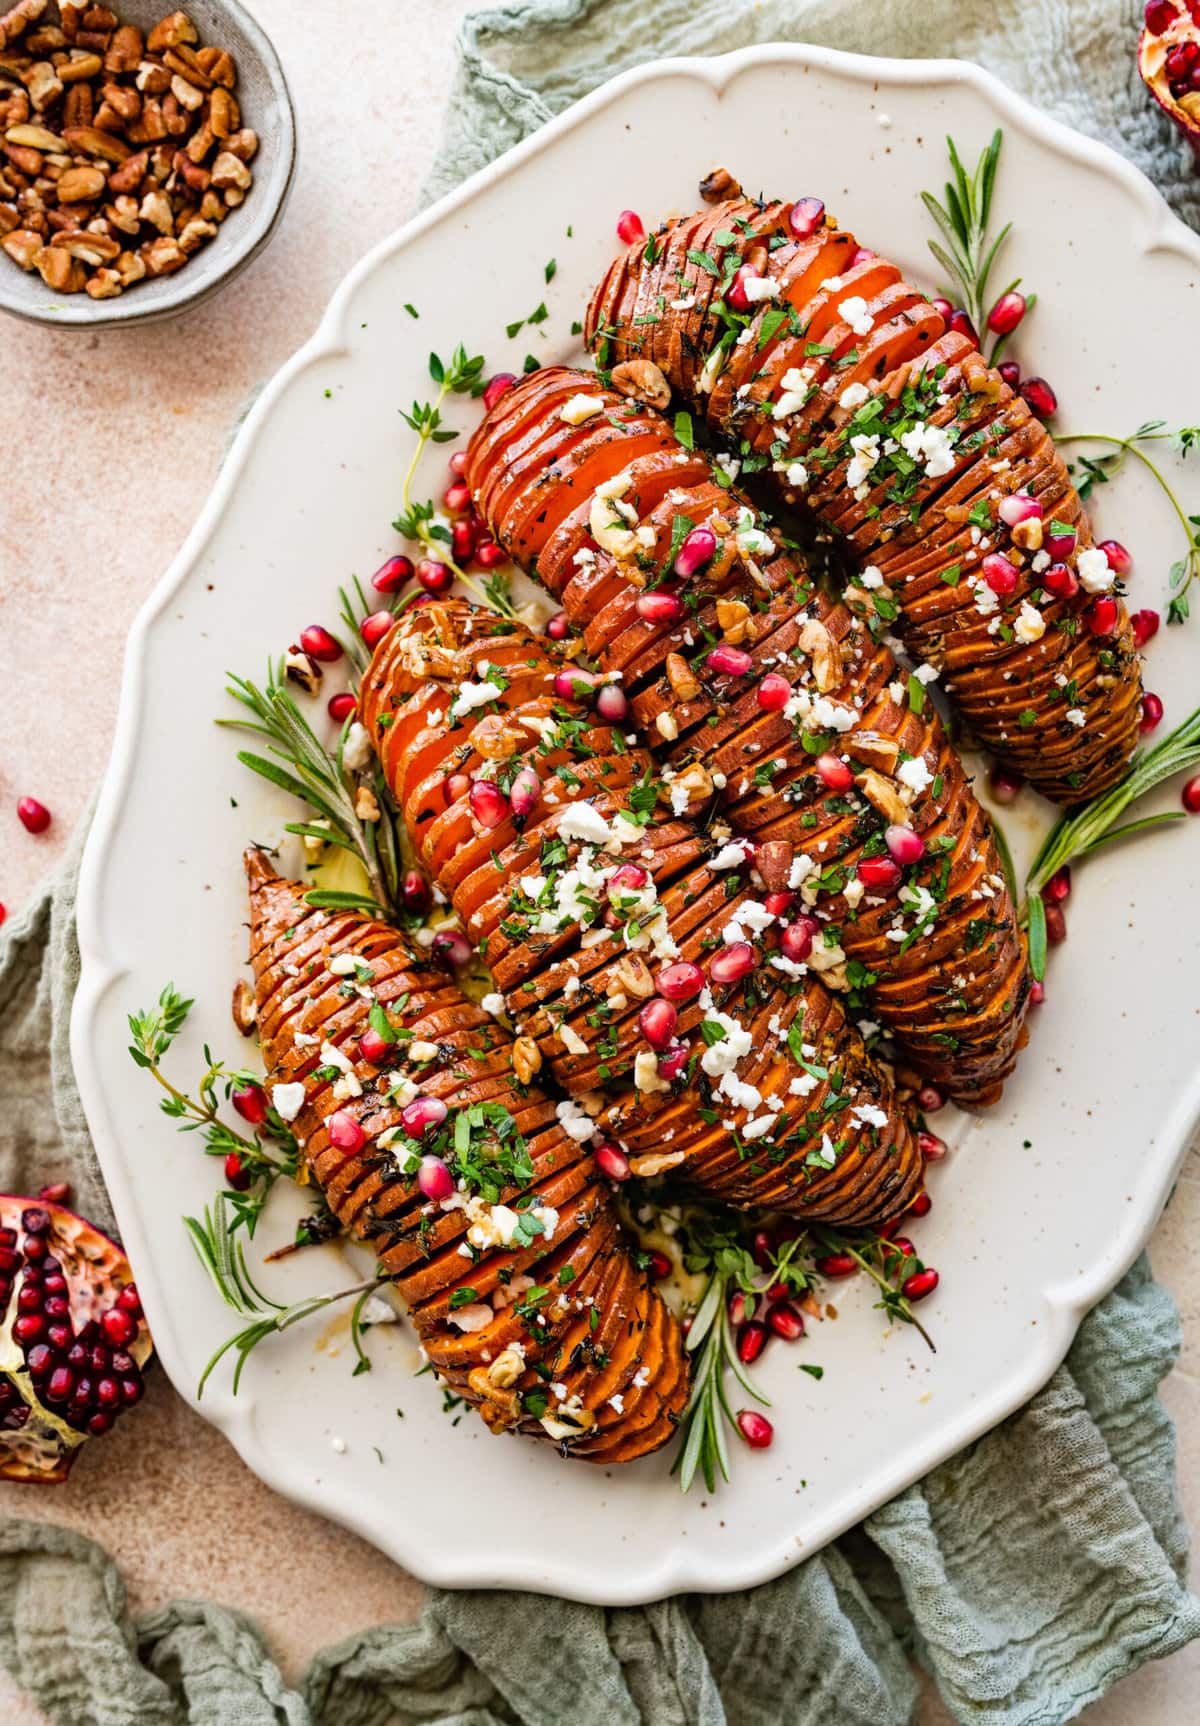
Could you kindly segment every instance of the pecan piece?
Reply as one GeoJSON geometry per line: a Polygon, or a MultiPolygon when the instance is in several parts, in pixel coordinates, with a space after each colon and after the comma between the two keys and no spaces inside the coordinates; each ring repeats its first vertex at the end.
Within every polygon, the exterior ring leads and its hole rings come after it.
{"type": "Polygon", "coordinates": [[[661,411],[669,405],[671,397],[670,385],[660,368],[650,360],[635,359],[618,364],[610,373],[612,386],[623,395],[642,402],[661,411]]]}

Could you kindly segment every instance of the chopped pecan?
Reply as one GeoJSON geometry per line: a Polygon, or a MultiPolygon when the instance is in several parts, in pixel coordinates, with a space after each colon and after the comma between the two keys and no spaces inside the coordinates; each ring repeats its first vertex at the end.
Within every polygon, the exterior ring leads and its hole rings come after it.
{"type": "Polygon", "coordinates": [[[714,204],[740,198],[742,194],[741,185],[726,168],[718,166],[709,172],[699,183],[699,194],[706,203],[714,204]]]}
{"type": "Polygon", "coordinates": [[[665,409],[670,403],[671,391],[668,381],[658,366],[651,361],[643,359],[634,359],[618,364],[611,372],[611,385],[623,395],[640,401],[659,410],[665,409]]]}
{"type": "Polygon", "coordinates": [[[158,53],[181,44],[195,44],[198,40],[197,30],[187,14],[181,10],[168,15],[158,22],[150,32],[147,41],[147,48],[152,53],[158,53]]]}
{"type": "Polygon", "coordinates": [[[780,892],[788,889],[795,852],[793,844],[785,840],[768,840],[760,845],[755,854],[754,863],[768,892],[780,892]]]}

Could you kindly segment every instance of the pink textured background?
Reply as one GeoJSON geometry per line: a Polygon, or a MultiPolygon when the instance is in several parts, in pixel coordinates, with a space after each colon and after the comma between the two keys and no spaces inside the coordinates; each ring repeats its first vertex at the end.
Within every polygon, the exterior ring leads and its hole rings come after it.
{"type": "MultiPolygon", "coordinates": [[[[110,744],[125,637],[134,614],[170,561],[207,493],[240,403],[311,333],[334,286],[358,256],[409,216],[434,152],[452,68],[454,33],[468,0],[363,0],[319,9],[278,0],[251,0],[283,58],[297,107],[300,149],[297,184],[285,220],[267,252],[217,300],[178,321],[137,332],[58,333],[0,318],[0,367],[6,412],[4,503],[0,511],[0,650],[5,716],[0,754],[0,900],[13,909],[56,856],[101,775],[110,744]],[[24,834],[11,810],[19,795],[37,795],[54,810],[54,826],[40,839],[24,834]]],[[[411,1618],[419,1608],[420,1585],[360,1540],[280,1499],[249,1473],[223,1439],[186,1408],[159,1374],[145,1405],[113,1442],[89,1447],[66,1488],[43,1492],[0,1486],[0,1516],[50,1518],[101,1540],[122,1566],[136,1612],[176,1597],[209,1596],[247,1611],[265,1628],[289,1677],[298,1675],[313,1652],[362,1627],[411,1618]]],[[[1200,1390],[1196,1378],[1200,1321],[1200,1270],[1193,1246],[1200,1220],[1200,1184],[1194,1155],[1153,1244],[1155,1268],[1182,1304],[1190,1343],[1165,1392],[1181,1433],[1181,1472],[1192,1517],[1200,1517],[1200,1390]]],[[[1200,1676],[1200,1651],[1194,1646],[1165,1665],[1147,1668],[1086,1715],[1091,1726],[1191,1726],[1200,1676]]],[[[42,1720],[0,1671],[0,1718],[10,1726],[33,1726],[42,1720]]],[[[931,1695],[922,1708],[921,1726],[940,1726],[949,1718],[931,1695]]]]}

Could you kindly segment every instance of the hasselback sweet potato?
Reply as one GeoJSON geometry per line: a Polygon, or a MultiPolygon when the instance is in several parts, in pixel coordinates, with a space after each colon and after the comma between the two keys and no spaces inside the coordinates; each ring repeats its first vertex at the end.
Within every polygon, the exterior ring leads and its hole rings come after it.
{"type": "Polygon", "coordinates": [[[811,209],[737,199],[666,225],[616,259],[593,297],[585,326],[602,370],[640,358],[657,364],[684,402],[703,415],[748,471],[761,468],[787,504],[807,511],[836,533],[861,583],[850,603],[864,613],[895,610],[895,628],[915,657],[936,668],[974,734],[1046,795],[1066,804],[1091,797],[1119,780],[1137,744],[1141,697],[1139,663],[1118,582],[1092,539],[1086,515],[1051,437],[966,336],[947,330],[932,304],[891,265],[827,219],[810,232],[811,209]],[[1037,521],[1015,522],[1018,497],[1033,499],[1037,521]],[[861,592],[866,572],[876,586],[861,592]]]}
{"type": "MultiPolygon", "coordinates": [[[[845,962],[826,971],[827,980],[855,992],[926,1076],[962,1103],[993,1102],[1014,1062],[1030,992],[1024,945],[991,828],[922,681],[902,675],[878,628],[814,586],[801,559],[700,452],[686,450],[658,414],[576,371],[545,367],[506,391],[477,429],[468,452],[467,478],[491,533],[556,595],[602,669],[619,677],[644,741],[663,766],[677,808],[698,814],[712,804],[760,847],[760,869],[820,919],[845,962]],[[682,576],[674,565],[687,549],[708,529],[713,553],[682,576]]],[[[882,589],[853,588],[847,598],[878,599],[882,589]]]]}
{"type": "Polygon", "coordinates": [[[278,877],[260,850],[246,856],[251,908],[251,951],[267,1085],[304,1088],[294,1127],[311,1172],[343,1226],[370,1245],[408,1306],[415,1329],[441,1380],[472,1403],[493,1431],[517,1430],[557,1441],[565,1453],[605,1464],[635,1459],[669,1440],[686,1399],[687,1375],[677,1324],[630,1253],[587,1142],[566,1129],[553,1102],[534,1087],[513,1085],[511,1038],[442,973],[417,960],[396,929],[352,913],[310,908],[302,886],[278,877]],[[415,1179],[423,1155],[442,1157],[454,1183],[445,1200],[427,1198],[415,1179]],[[378,1063],[364,1058],[358,1041],[370,1023],[387,1030],[388,1055],[378,1063]],[[425,1102],[426,1128],[401,1112],[416,1100],[425,1102]]]}
{"type": "Polygon", "coordinates": [[[379,644],[361,684],[360,710],[419,857],[450,898],[487,963],[534,1068],[545,1062],[572,1095],[606,1092],[605,1126],[624,1141],[640,1174],[676,1169],[710,1195],[739,1206],[767,1205],[810,1220],[866,1224],[902,1214],[921,1187],[920,1157],[889,1081],[816,973],[839,955],[818,938],[808,964],[781,951],[780,920],[767,910],[744,848],[674,812],[650,754],[576,698],[544,641],[522,626],[453,600],[408,612],[379,644]]]}

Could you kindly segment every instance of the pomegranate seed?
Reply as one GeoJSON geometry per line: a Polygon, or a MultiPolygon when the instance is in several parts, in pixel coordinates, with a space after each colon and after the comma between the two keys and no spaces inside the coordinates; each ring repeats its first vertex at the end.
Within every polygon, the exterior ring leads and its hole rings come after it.
{"type": "Polygon", "coordinates": [[[736,1348],[739,1360],[748,1365],[754,1362],[762,1352],[768,1339],[767,1329],[760,1321],[748,1320],[736,1334],[736,1348]]]}
{"type": "Polygon", "coordinates": [[[938,1112],[945,1104],[945,1098],[943,1093],[937,1086],[927,1083],[921,1087],[917,1094],[918,1107],[925,1113],[931,1113],[938,1112]]]}
{"type": "Polygon", "coordinates": [[[601,688],[596,699],[596,710],[600,717],[611,723],[621,723],[628,715],[628,701],[623,691],[616,684],[608,683],[601,688]]]}
{"type": "Polygon", "coordinates": [[[651,1249],[648,1255],[648,1268],[651,1276],[656,1280],[663,1280],[671,1274],[672,1268],[671,1260],[666,1253],[658,1249],[651,1249]]]}
{"type": "Polygon", "coordinates": [[[673,1082],[684,1070],[688,1063],[690,1056],[689,1046],[684,1043],[675,1043],[658,1059],[658,1077],[667,1082],[673,1082]]]}
{"type": "Polygon", "coordinates": [[[402,900],[405,910],[415,915],[424,915],[431,905],[431,894],[429,884],[426,878],[419,870],[409,870],[404,876],[401,892],[402,900]]]}
{"type": "Polygon", "coordinates": [[[371,1026],[362,1033],[357,1044],[362,1058],[373,1065],[381,1065],[387,1060],[393,1045],[371,1026]]]}
{"type": "Polygon", "coordinates": [[[1182,789],[1181,796],[1182,805],[1187,812],[1193,814],[1200,814],[1200,774],[1197,774],[1187,781],[1182,789]]]}
{"type": "Polygon", "coordinates": [[[1078,591],[1079,585],[1077,577],[1067,564],[1059,562],[1053,564],[1040,578],[1042,586],[1054,596],[1063,599],[1072,598],[1078,591]]]}
{"type": "Polygon", "coordinates": [[[752,303],[747,292],[746,285],[747,281],[758,281],[762,279],[760,271],[744,264],[736,272],[725,297],[726,303],[736,311],[744,313],[750,310],[752,303]]]}
{"type": "Polygon", "coordinates": [[[849,765],[839,757],[831,753],[822,753],[816,757],[814,765],[818,775],[829,790],[838,793],[848,790],[853,782],[853,773],[849,765]]]}
{"type": "Polygon", "coordinates": [[[76,1386],[75,1374],[68,1368],[62,1365],[52,1372],[46,1384],[44,1394],[48,1402],[65,1403],[72,1395],[76,1386]]]}
{"type": "Polygon", "coordinates": [[[419,561],[416,567],[416,578],[425,591],[436,596],[448,592],[454,581],[454,572],[442,561],[432,558],[426,558],[419,561]]]}
{"type": "Polygon", "coordinates": [[[256,1126],[266,1121],[267,1105],[265,1094],[259,1085],[250,1085],[233,1091],[230,1100],[237,1113],[249,1123],[256,1126]]]}
{"type": "Polygon", "coordinates": [[[1008,334],[1015,330],[1024,317],[1026,309],[1026,297],[1015,291],[1008,291],[996,301],[988,315],[987,326],[994,334],[1008,334]]]}
{"type": "Polygon", "coordinates": [[[118,1293],[116,1304],[121,1308],[135,1317],[140,1317],[142,1312],[142,1304],[135,1284],[129,1284],[118,1293]]]}
{"type": "Polygon", "coordinates": [[[860,859],[856,867],[857,878],[862,881],[868,890],[874,892],[888,892],[899,886],[902,877],[900,868],[891,857],[860,859]]]}
{"type": "Polygon", "coordinates": [[[756,967],[756,956],[754,948],[749,942],[734,942],[715,954],[710,962],[709,971],[712,982],[723,985],[736,983],[748,976],[756,967]]]}
{"type": "Polygon", "coordinates": [[[948,1154],[948,1147],[945,1141],[938,1136],[927,1131],[920,1131],[918,1135],[918,1147],[923,1158],[928,1162],[934,1162],[942,1160],[948,1154]]]}
{"type": "Polygon", "coordinates": [[[35,798],[22,796],[17,803],[17,814],[23,826],[32,834],[38,834],[46,830],[52,821],[51,813],[47,807],[35,798]]]}
{"type": "Polygon", "coordinates": [[[752,1319],[757,1308],[756,1296],[738,1290],[731,1296],[728,1305],[728,1314],[731,1325],[736,1329],[740,1328],[743,1324],[752,1319]]]}
{"type": "Polygon", "coordinates": [[[390,611],[382,610],[365,617],[360,626],[360,634],[367,647],[373,650],[392,629],[396,621],[394,616],[390,611]]]}
{"type": "Polygon", "coordinates": [[[780,940],[780,950],[784,957],[797,964],[805,962],[811,953],[814,941],[820,927],[815,919],[802,915],[783,929],[780,940]]]}
{"type": "Polygon", "coordinates": [[[1176,7],[1171,0],[1147,0],[1145,11],[1145,24],[1150,33],[1155,36],[1161,36],[1173,25],[1179,15],[1176,7]]]}
{"type": "Polygon", "coordinates": [[[1020,384],[1020,367],[1018,363],[1010,360],[999,362],[997,369],[1000,376],[1008,387],[1014,391],[1018,389],[1020,384]]]}
{"type": "Polygon", "coordinates": [[[769,1419],[756,1410],[744,1409],[737,1412],[735,1420],[739,1433],[750,1448],[763,1449],[770,1447],[774,1436],[774,1428],[769,1419]]]}
{"type": "Polygon", "coordinates": [[[717,549],[717,538],[715,532],[708,526],[699,526],[689,531],[681,543],[675,558],[673,568],[676,575],[687,580],[712,559],[717,549]]]}
{"type": "Polygon", "coordinates": [[[448,1113],[447,1105],[438,1098],[430,1096],[419,1096],[412,1099],[401,1111],[401,1120],[405,1130],[411,1138],[422,1138],[427,1132],[438,1127],[446,1120],[448,1113]]]}
{"type": "Polygon", "coordinates": [[[1189,40],[1177,43],[1169,51],[1165,60],[1165,69],[1169,79],[1175,82],[1187,80],[1200,54],[1200,45],[1189,40]]]}
{"type": "Polygon", "coordinates": [[[95,1388],[97,1401],[103,1406],[112,1407],[119,1403],[121,1399],[120,1383],[115,1379],[106,1376],[98,1380],[95,1388]]]}
{"type": "Polygon", "coordinates": [[[625,863],[618,867],[609,879],[606,890],[610,899],[617,899],[629,893],[640,893],[650,881],[649,871],[639,864],[625,863]]]}
{"type": "Polygon", "coordinates": [[[1069,525],[1052,521],[1043,541],[1043,547],[1052,559],[1060,560],[1070,556],[1075,552],[1078,538],[1077,530],[1069,525]]]}
{"type": "Polygon", "coordinates": [[[1044,901],[1062,904],[1069,898],[1072,887],[1072,874],[1070,865],[1065,864],[1051,876],[1043,890],[1044,901]]]}
{"type": "Polygon", "coordinates": [[[124,1348],[137,1337],[137,1323],[130,1314],[116,1306],[103,1313],[100,1319],[101,1328],[108,1343],[117,1348],[124,1348]]]}
{"type": "Polygon", "coordinates": [[[327,705],[327,710],[330,716],[337,722],[342,723],[356,712],[357,704],[354,695],[347,691],[338,693],[331,697],[327,705]]]}
{"type": "Polygon", "coordinates": [[[616,224],[617,237],[625,244],[630,245],[646,238],[644,225],[639,215],[632,210],[627,209],[620,212],[616,224]]]}
{"type": "Polygon", "coordinates": [[[1013,803],[1019,794],[1024,784],[1023,778],[1011,769],[1000,765],[994,765],[989,774],[989,789],[994,800],[1003,806],[1013,803]]]}
{"type": "Polygon", "coordinates": [[[517,380],[515,374],[503,372],[494,375],[488,382],[483,392],[483,400],[486,411],[490,412],[502,396],[517,380]]]}
{"type": "Polygon", "coordinates": [[[300,646],[311,658],[328,663],[336,662],[342,655],[343,649],[337,641],[326,629],[318,625],[311,625],[302,631],[300,637],[300,646]]]}
{"type": "Polygon", "coordinates": [[[12,1324],[12,1333],[14,1338],[22,1347],[40,1341],[45,1332],[46,1322],[40,1313],[20,1315],[12,1324]]]}
{"type": "Polygon", "coordinates": [[[1135,645],[1139,650],[1157,634],[1160,624],[1160,615],[1155,609],[1145,608],[1132,614],[1131,619],[1132,632],[1135,645]]]}
{"type": "Polygon", "coordinates": [[[878,254],[865,247],[859,246],[851,258],[849,267],[853,269],[857,265],[874,260],[878,254]]]}
{"type": "Polygon", "coordinates": [[[743,677],[749,673],[753,665],[751,653],[723,642],[706,655],[706,665],[711,674],[743,677]]]}
{"type": "Polygon", "coordinates": [[[371,584],[375,590],[385,594],[401,590],[412,578],[414,573],[414,565],[407,556],[397,555],[388,558],[379,568],[372,578],[371,584]]]}
{"type": "Polygon", "coordinates": [[[792,891],[781,890],[766,894],[763,901],[765,909],[774,917],[783,918],[795,903],[795,895],[792,891]]]}
{"type": "Polygon", "coordinates": [[[418,1188],[426,1198],[438,1202],[449,1198],[454,1193],[454,1180],[447,1165],[441,1158],[431,1155],[427,1155],[422,1158],[417,1177],[418,1188]]]}
{"type": "Polygon", "coordinates": [[[979,347],[979,337],[967,313],[960,308],[953,311],[947,322],[950,331],[963,337],[975,347],[979,347]]]}
{"type": "Polygon", "coordinates": [[[1044,378],[1035,377],[1026,380],[1021,386],[1020,393],[1030,410],[1037,418],[1044,420],[1052,416],[1057,410],[1057,397],[1051,386],[1044,378]]]}
{"type": "Polygon", "coordinates": [[[551,617],[546,623],[546,633],[552,640],[559,641],[566,640],[570,633],[570,627],[566,612],[560,612],[551,617]]]}
{"type": "Polygon", "coordinates": [[[1132,570],[1132,557],[1126,548],[1118,541],[1110,539],[1101,542],[1098,548],[1104,553],[1110,567],[1116,575],[1123,577],[1132,570]]]}
{"type": "Polygon", "coordinates": [[[224,1176],[229,1187],[236,1191],[243,1191],[248,1189],[252,1182],[252,1174],[245,1168],[241,1156],[235,1152],[229,1152],[224,1159],[224,1176]]]}
{"type": "Polygon", "coordinates": [[[1008,558],[998,553],[992,553],[983,558],[982,569],[983,579],[991,591],[1001,597],[1009,596],[1015,591],[1018,581],[1018,571],[1008,558]]]}
{"type": "Polygon", "coordinates": [[[758,687],[757,700],[759,707],[767,711],[781,711],[787,704],[791,696],[791,686],[786,678],[777,672],[772,672],[764,676],[758,687]]]}
{"type": "Polygon", "coordinates": [[[347,1110],[339,1110],[331,1114],[326,1123],[327,1132],[331,1143],[337,1148],[348,1153],[359,1151],[365,1143],[365,1135],[358,1121],[347,1110]]]}
{"type": "Polygon", "coordinates": [[[916,1250],[912,1241],[906,1237],[892,1235],[888,1240],[887,1251],[901,1258],[916,1258],[916,1250]]]}
{"type": "Polygon", "coordinates": [[[786,1299],[771,1305],[767,1313],[766,1323],[772,1332],[786,1341],[797,1341],[805,1335],[805,1322],[799,1309],[786,1299]]]}
{"type": "MultiPolygon", "coordinates": [[[[23,1211],[21,1219],[22,1228],[26,1235],[37,1236],[43,1235],[49,1232],[50,1224],[50,1218],[48,1212],[38,1207],[30,1207],[23,1211]]],[[[28,1241],[26,1245],[28,1251],[28,1241]]]]}
{"type": "Polygon", "coordinates": [[[1049,945],[1060,945],[1067,937],[1066,915],[1060,903],[1051,902],[1044,905],[1046,936],[1049,945]]]}
{"type": "Polygon", "coordinates": [[[678,1016],[676,1007],[667,999],[657,998],[646,1003],[639,1014],[638,1022],[640,1033],[653,1050],[660,1051],[667,1049],[674,1037],[678,1016]]]}
{"type": "Polygon", "coordinates": [[[997,507],[997,515],[1008,527],[1014,527],[1026,520],[1044,518],[1044,510],[1040,502],[1025,493],[1016,493],[1003,498],[997,507]]]}
{"type": "Polygon", "coordinates": [[[1100,637],[1110,635],[1116,627],[1119,613],[1117,600],[1110,595],[1102,595],[1095,598],[1084,615],[1084,619],[1091,633],[1100,637]]]}
{"type": "Polygon", "coordinates": [[[575,668],[563,670],[557,673],[554,680],[554,691],[559,698],[565,700],[586,701],[595,693],[596,681],[592,674],[575,668]]]}
{"type": "Polygon", "coordinates": [[[54,1358],[52,1350],[43,1343],[38,1343],[30,1350],[26,1359],[26,1367],[32,1377],[42,1377],[51,1370],[54,1358]]]}
{"type": "Polygon", "coordinates": [[[541,781],[535,769],[529,765],[525,765],[517,772],[510,787],[509,800],[512,813],[516,820],[521,821],[527,818],[537,806],[541,795],[541,781]]]}
{"type": "Polygon", "coordinates": [[[99,1410],[89,1417],[86,1428],[91,1436],[101,1436],[111,1430],[114,1420],[114,1415],[103,1410],[99,1410]]]}
{"type": "Polygon", "coordinates": [[[470,489],[463,481],[459,480],[451,484],[443,495],[443,506],[450,515],[462,515],[471,508],[471,496],[470,489]]]}
{"type": "Polygon", "coordinates": [[[901,1291],[910,1302],[924,1299],[937,1288],[940,1280],[938,1272],[930,1267],[914,1273],[904,1280],[901,1291]]]}
{"type": "Polygon", "coordinates": [[[656,984],[660,994],[671,1002],[686,1001],[698,994],[705,984],[704,974],[699,965],[688,961],[680,961],[664,967],[658,974],[656,984]]]}
{"type": "Polygon", "coordinates": [[[631,1172],[628,1159],[617,1145],[605,1141],[594,1150],[594,1159],[599,1170],[607,1179],[615,1183],[622,1183],[630,1178],[631,1172]]]}
{"type": "Polygon", "coordinates": [[[3,925],[7,918],[7,907],[0,901],[0,926],[3,925]]]}
{"type": "Polygon", "coordinates": [[[856,1261],[848,1253],[835,1253],[815,1260],[815,1267],[820,1275],[830,1279],[841,1279],[855,1274],[858,1268],[856,1261]]]}
{"type": "Polygon", "coordinates": [[[463,518],[452,523],[452,556],[459,565],[467,565],[475,554],[477,539],[477,530],[473,523],[463,518]]]}
{"type": "Polygon", "coordinates": [[[455,452],[449,459],[448,467],[451,475],[457,478],[461,478],[465,476],[468,464],[468,455],[465,450],[455,452]]]}
{"type": "Polygon", "coordinates": [[[498,828],[509,816],[509,803],[504,793],[493,781],[478,779],[472,782],[468,799],[471,812],[482,828],[489,830],[498,828]]]}
{"type": "Polygon", "coordinates": [[[806,238],[814,234],[824,221],[825,213],[825,206],[822,200],[812,196],[805,196],[795,202],[789,212],[789,225],[796,238],[806,238]]]}
{"type": "Polygon", "coordinates": [[[898,824],[892,824],[885,831],[885,842],[892,859],[899,865],[909,865],[918,862],[926,851],[923,839],[912,828],[898,824]]]}
{"type": "Polygon", "coordinates": [[[140,1379],[128,1377],[121,1380],[122,1401],[127,1406],[132,1406],[141,1400],[144,1394],[144,1385],[140,1379]]]}
{"type": "Polygon", "coordinates": [[[482,569],[492,569],[508,561],[508,554],[502,546],[492,541],[477,543],[475,553],[475,561],[482,569]]]}
{"type": "MultiPolygon", "coordinates": [[[[61,1181],[48,1184],[39,1189],[38,1197],[46,1202],[65,1205],[70,1203],[72,1189],[70,1183],[65,1181],[61,1181]]],[[[6,1233],[11,1233],[11,1231],[0,1231],[0,1239],[6,1233]]]]}
{"type": "Polygon", "coordinates": [[[462,934],[454,931],[439,931],[435,937],[430,950],[434,960],[452,970],[459,970],[469,964],[473,956],[471,945],[462,934]]]}
{"type": "Polygon", "coordinates": [[[767,1301],[773,1303],[790,1299],[788,1290],[785,1284],[781,1282],[774,1282],[767,1288],[766,1295],[767,1301]]]}
{"type": "Polygon", "coordinates": [[[644,620],[651,622],[667,622],[676,620],[682,615],[684,608],[682,600],[676,594],[660,590],[640,593],[636,602],[637,613],[644,620]]]}
{"type": "Polygon", "coordinates": [[[1046,997],[1044,983],[1035,980],[1030,984],[1029,998],[1031,1006],[1039,1006],[1044,1003],[1046,997]]]}
{"type": "Polygon", "coordinates": [[[949,300],[940,296],[936,296],[930,302],[934,310],[947,322],[953,314],[954,308],[949,300]]]}
{"type": "Polygon", "coordinates": [[[906,1214],[920,1218],[924,1217],[931,1211],[933,1202],[928,1192],[922,1190],[913,1200],[906,1214]]]}

